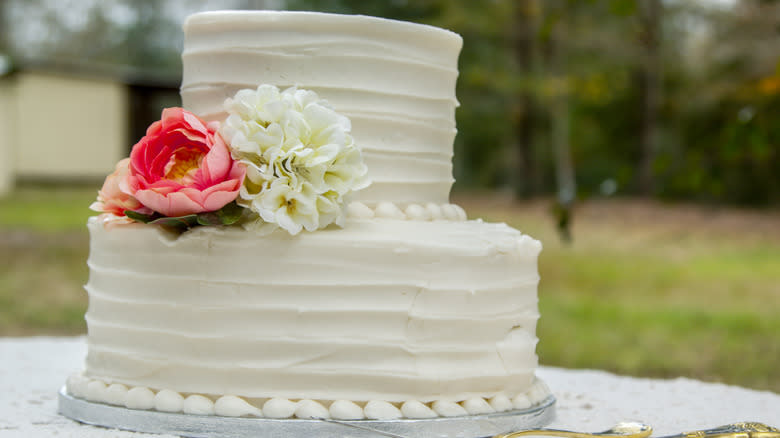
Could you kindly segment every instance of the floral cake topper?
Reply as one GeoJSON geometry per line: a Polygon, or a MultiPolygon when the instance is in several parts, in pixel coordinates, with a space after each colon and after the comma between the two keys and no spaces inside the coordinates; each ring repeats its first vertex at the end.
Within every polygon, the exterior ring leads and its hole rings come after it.
{"type": "Polygon", "coordinates": [[[119,161],[114,172],[107,177],[91,209],[137,221],[184,229],[199,225],[229,225],[238,223],[249,229],[265,233],[281,228],[294,235],[303,230],[312,231],[334,224],[343,225],[345,197],[351,192],[367,186],[367,170],[361,155],[350,134],[351,126],[349,119],[335,111],[314,92],[293,87],[282,91],[272,85],[260,85],[256,90],[244,89],[225,101],[224,108],[228,115],[224,123],[208,122],[181,108],[168,108],[163,111],[161,120],[153,123],[144,136],[132,149],[130,157],[119,161]]]}

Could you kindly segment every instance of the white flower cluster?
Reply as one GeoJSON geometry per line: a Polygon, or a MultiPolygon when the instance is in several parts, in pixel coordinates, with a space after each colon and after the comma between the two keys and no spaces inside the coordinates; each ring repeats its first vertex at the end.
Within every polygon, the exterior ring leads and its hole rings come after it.
{"type": "Polygon", "coordinates": [[[230,146],[233,157],[246,165],[247,171],[237,202],[257,215],[246,227],[266,232],[281,227],[294,236],[303,229],[312,231],[334,223],[342,226],[344,218],[343,208],[345,195],[368,185],[366,177],[367,170],[361,155],[350,134],[351,124],[348,118],[335,112],[326,101],[320,100],[315,92],[293,88],[282,91],[271,85],[260,85],[256,90],[244,89],[225,101],[225,108],[229,115],[220,128],[220,133],[230,146]]]}

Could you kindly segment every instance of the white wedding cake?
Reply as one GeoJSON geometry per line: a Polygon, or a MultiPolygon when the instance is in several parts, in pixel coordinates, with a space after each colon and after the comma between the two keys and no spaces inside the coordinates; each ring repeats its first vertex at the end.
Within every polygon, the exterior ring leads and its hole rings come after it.
{"type": "Polygon", "coordinates": [[[464,210],[448,201],[452,178],[451,160],[455,128],[457,61],[462,41],[457,34],[429,26],[369,17],[297,12],[200,12],[185,22],[182,95],[184,110],[164,113],[162,122],[151,127],[145,139],[170,133],[164,146],[143,139],[105,184],[96,207],[103,214],[90,219],[88,347],[85,370],[68,378],[67,390],[73,397],[130,408],[209,415],[285,418],[387,419],[469,415],[524,409],[549,397],[546,386],[535,378],[539,242],[506,225],[467,219],[464,210]],[[209,146],[187,147],[187,141],[209,146]]]}

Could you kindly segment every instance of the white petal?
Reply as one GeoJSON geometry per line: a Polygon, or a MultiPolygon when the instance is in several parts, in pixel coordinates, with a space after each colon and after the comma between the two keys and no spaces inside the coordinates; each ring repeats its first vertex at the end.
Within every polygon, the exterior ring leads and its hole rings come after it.
{"type": "Polygon", "coordinates": [[[294,235],[304,229],[311,231],[333,223],[344,224],[344,195],[368,185],[366,176],[367,170],[360,152],[349,133],[351,124],[348,118],[334,111],[332,106],[311,91],[292,87],[282,91],[271,85],[259,85],[256,90],[241,90],[232,98],[225,101],[224,108],[229,114],[221,130],[230,144],[232,156],[247,164],[247,176],[239,194],[239,203],[258,216],[251,228],[269,228],[264,224],[276,224],[294,235]]]}

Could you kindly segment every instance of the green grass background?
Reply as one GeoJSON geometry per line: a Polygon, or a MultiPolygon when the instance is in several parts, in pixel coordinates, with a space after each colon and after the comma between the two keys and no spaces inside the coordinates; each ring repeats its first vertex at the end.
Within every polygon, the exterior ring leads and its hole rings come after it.
{"type": "MultiPolygon", "coordinates": [[[[460,194],[455,200],[466,208],[470,217],[507,223],[541,240],[545,246],[539,261],[540,278],[539,293],[541,317],[538,328],[540,340],[537,350],[542,364],[575,368],[597,368],[635,376],[670,377],[683,376],[780,392],[780,213],[774,211],[756,212],[630,200],[584,202],[575,213],[572,245],[559,243],[547,201],[517,203],[492,195],[460,194]]],[[[48,334],[61,335],[85,333],[84,315],[88,299],[82,287],[87,279],[88,236],[84,224],[92,212],[87,208],[96,195],[96,188],[23,186],[0,201],[0,336],[48,334]]]]}

